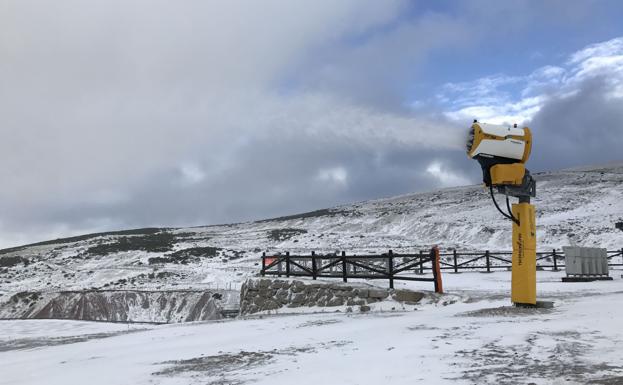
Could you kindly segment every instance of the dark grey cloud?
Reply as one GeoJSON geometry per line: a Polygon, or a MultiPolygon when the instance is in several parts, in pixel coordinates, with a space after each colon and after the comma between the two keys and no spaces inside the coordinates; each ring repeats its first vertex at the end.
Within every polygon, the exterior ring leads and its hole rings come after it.
{"type": "MultiPolygon", "coordinates": [[[[424,108],[415,111],[407,105],[408,89],[421,79],[420,67],[433,53],[449,49],[470,49],[490,33],[499,32],[499,26],[481,22],[490,17],[488,7],[461,7],[466,13],[437,11],[412,13],[410,1],[379,2],[358,0],[299,2],[269,0],[260,2],[212,1],[63,1],[51,2],[23,0],[0,3],[0,181],[0,246],[92,231],[144,226],[185,226],[265,218],[355,201],[478,181],[480,169],[466,159],[463,149],[465,123],[446,120],[438,109],[424,108]]],[[[529,25],[530,16],[519,24],[529,25]]]]}
{"type": "Polygon", "coordinates": [[[602,75],[584,80],[573,95],[558,96],[549,100],[534,117],[530,123],[533,128],[534,142],[533,153],[530,163],[534,170],[549,170],[589,164],[598,164],[622,159],[621,149],[623,148],[623,97],[613,93],[611,79],[602,75]]]}
{"type": "Polygon", "coordinates": [[[455,49],[472,45],[474,40],[473,27],[467,19],[439,13],[424,13],[419,17],[407,22],[396,22],[373,29],[373,34],[369,31],[353,34],[345,44],[322,46],[318,49],[302,55],[294,70],[305,72],[305,77],[295,76],[293,84],[301,89],[313,88],[339,95],[340,97],[389,110],[399,110],[404,107],[404,99],[412,86],[422,79],[421,66],[427,57],[441,48],[448,49],[455,49]]]}
{"type": "MultiPolygon", "coordinates": [[[[48,211],[44,219],[49,222],[66,221],[88,225],[88,218],[124,218],[128,227],[148,223],[162,225],[204,225],[207,217],[215,223],[258,219],[322,208],[329,202],[337,204],[401,194],[411,191],[429,190],[434,186],[443,187],[444,183],[434,174],[425,169],[436,161],[461,176],[477,180],[480,171],[468,162],[464,153],[454,150],[416,149],[406,146],[379,148],[364,148],[351,144],[346,140],[325,142],[302,137],[283,140],[268,139],[254,142],[253,146],[238,153],[239,158],[226,174],[196,182],[192,186],[185,185],[178,169],[169,169],[155,175],[130,193],[131,200],[100,205],[74,205],[48,211]]],[[[40,212],[34,219],[42,217],[40,212]]]]}

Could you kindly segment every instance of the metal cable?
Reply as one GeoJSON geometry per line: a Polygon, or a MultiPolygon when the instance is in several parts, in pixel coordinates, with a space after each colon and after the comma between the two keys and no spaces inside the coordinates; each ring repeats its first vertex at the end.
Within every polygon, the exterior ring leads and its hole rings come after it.
{"type": "Polygon", "coordinates": [[[509,197],[510,196],[506,195],[506,204],[508,211],[509,215],[513,221],[514,222],[515,222],[519,227],[520,223],[518,219],[514,217],[509,201],[509,197]]]}
{"type": "MultiPolygon", "coordinates": [[[[493,187],[494,186],[490,185],[490,189],[491,197],[495,206],[500,213],[506,218],[511,220],[517,224],[518,225],[519,225],[519,221],[511,215],[508,214],[502,211],[497,202],[494,196],[493,187]]],[[[507,205],[508,203],[508,195],[507,197],[507,205]]]]}

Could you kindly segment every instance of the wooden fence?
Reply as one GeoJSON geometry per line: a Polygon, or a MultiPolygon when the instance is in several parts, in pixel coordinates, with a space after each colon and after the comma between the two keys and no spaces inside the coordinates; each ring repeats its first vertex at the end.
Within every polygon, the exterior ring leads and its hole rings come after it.
{"type": "Polygon", "coordinates": [[[438,269],[434,269],[435,261],[439,261],[433,249],[426,253],[396,255],[390,249],[387,254],[375,255],[356,255],[348,256],[343,252],[339,255],[316,255],[315,251],[308,255],[292,255],[288,252],[284,255],[268,256],[263,252],[261,276],[270,275],[293,277],[302,276],[311,277],[315,280],[317,277],[330,278],[341,278],[345,283],[350,279],[388,279],[390,288],[394,288],[394,280],[401,280],[433,282],[437,291],[441,291],[440,277],[438,269]],[[432,275],[428,277],[415,275],[413,271],[419,271],[423,273],[425,269],[431,271],[432,275]]]}
{"type": "MultiPolygon", "coordinates": [[[[483,270],[490,272],[494,269],[510,269],[512,266],[512,252],[495,252],[487,251],[476,253],[467,253],[454,250],[450,252],[440,254],[441,259],[440,262],[442,270],[453,270],[456,274],[461,270],[483,270]]],[[[538,270],[550,269],[555,271],[565,268],[564,257],[564,253],[553,248],[552,251],[544,252],[537,252],[536,265],[538,270]]],[[[609,266],[623,266],[623,248],[619,250],[607,251],[609,263],[609,266]],[[620,263],[615,262],[615,257],[619,257],[620,263]]]]}
{"type": "MultiPolygon", "coordinates": [[[[373,279],[385,279],[389,280],[390,289],[394,287],[394,280],[402,280],[434,282],[436,287],[441,285],[441,277],[437,277],[437,269],[435,269],[435,255],[434,250],[411,254],[398,254],[390,250],[386,254],[370,255],[353,255],[347,256],[346,253],[325,255],[317,254],[313,251],[308,255],[291,255],[287,252],[283,255],[270,256],[263,252],[261,275],[271,275],[291,277],[303,276],[312,277],[341,278],[345,283],[350,278],[373,279]],[[433,276],[425,276],[429,272],[433,276]]],[[[461,252],[455,250],[451,252],[439,253],[439,270],[450,270],[457,274],[462,270],[477,270],[491,272],[495,269],[510,269],[512,265],[512,252],[492,252],[488,250],[483,252],[461,252]]],[[[546,252],[537,252],[537,270],[550,269],[556,271],[564,268],[564,254],[560,251],[554,250],[546,252]]],[[[623,266],[623,248],[619,250],[607,251],[610,266],[623,266]],[[619,257],[620,262],[616,263],[615,257],[619,257]]]]}

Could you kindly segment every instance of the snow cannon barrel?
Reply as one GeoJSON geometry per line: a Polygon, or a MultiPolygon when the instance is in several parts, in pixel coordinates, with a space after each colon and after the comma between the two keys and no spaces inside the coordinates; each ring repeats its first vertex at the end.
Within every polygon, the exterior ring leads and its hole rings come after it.
{"type": "Polygon", "coordinates": [[[519,128],[515,125],[511,127],[484,123],[474,121],[469,131],[467,141],[467,156],[480,162],[483,172],[483,182],[488,186],[512,185],[516,186],[522,184],[526,172],[525,165],[531,153],[532,141],[531,130],[527,127],[519,128]]]}

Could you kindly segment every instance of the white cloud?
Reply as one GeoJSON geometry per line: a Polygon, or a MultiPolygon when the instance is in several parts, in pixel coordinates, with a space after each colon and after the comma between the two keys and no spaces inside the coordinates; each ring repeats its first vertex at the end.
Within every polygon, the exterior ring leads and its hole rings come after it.
{"type": "Polygon", "coordinates": [[[328,168],[319,170],[316,179],[322,182],[333,183],[342,186],[347,186],[348,172],[344,167],[338,166],[339,167],[328,168]]]}
{"type": "MultiPolygon", "coordinates": [[[[0,6],[0,152],[2,159],[0,178],[11,189],[0,189],[0,213],[13,233],[24,233],[35,224],[68,224],[64,231],[70,235],[91,228],[92,223],[110,227],[226,222],[307,209],[312,205],[323,207],[342,201],[373,197],[375,185],[346,198],[347,187],[322,195],[315,189],[305,202],[298,197],[310,189],[296,178],[323,178],[339,186],[352,187],[365,177],[343,153],[368,159],[396,150],[441,151],[462,147],[452,123],[402,109],[403,76],[424,60],[428,52],[466,40],[471,24],[449,15],[428,12],[404,17],[408,0],[385,2],[370,0],[321,0],[303,3],[280,0],[240,1],[192,0],[174,4],[165,0],[109,1],[88,2],[9,2],[0,6]],[[252,207],[248,195],[234,195],[254,185],[272,186],[268,189],[257,189],[252,207]],[[301,156],[310,147],[315,153],[301,156]]],[[[36,234],[50,234],[43,225],[36,234]]]]}
{"type": "Polygon", "coordinates": [[[468,121],[471,119],[476,118],[484,122],[496,124],[511,124],[516,123],[521,124],[527,121],[539,111],[544,100],[543,96],[536,96],[522,99],[516,102],[509,102],[502,104],[493,103],[488,105],[476,105],[464,107],[457,111],[446,112],[447,116],[457,121],[468,121]]]}
{"type": "Polygon", "coordinates": [[[603,42],[590,45],[572,54],[569,60],[569,64],[580,64],[594,57],[606,57],[618,54],[623,53],[623,37],[619,37],[603,42]]]}
{"type": "Polygon", "coordinates": [[[182,184],[194,184],[202,182],[205,178],[205,174],[203,170],[196,164],[192,163],[186,163],[180,166],[180,170],[182,178],[182,184]]]}
{"type": "Polygon", "coordinates": [[[562,66],[550,65],[539,68],[529,74],[522,76],[508,76],[501,74],[481,78],[473,81],[458,83],[449,83],[443,86],[438,98],[442,103],[449,106],[446,116],[457,121],[467,121],[476,118],[482,121],[501,124],[523,123],[531,120],[541,109],[543,105],[553,98],[574,96],[582,83],[588,79],[604,76],[608,77],[608,88],[607,95],[611,97],[623,97],[623,37],[607,41],[591,45],[573,53],[562,66]]]}
{"type": "Polygon", "coordinates": [[[461,175],[447,167],[443,162],[436,160],[429,164],[426,169],[426,173],[433,177],[438,182],[441,187],[448,187],[466,185],[470,184],[470,179],[466,177],[461,175]]]}

